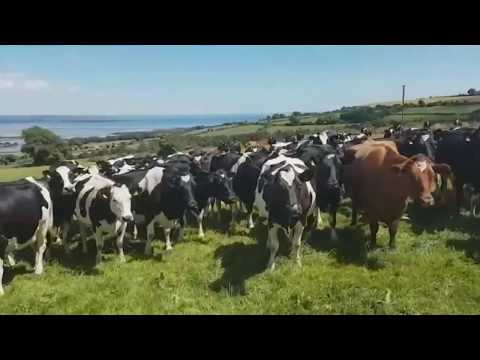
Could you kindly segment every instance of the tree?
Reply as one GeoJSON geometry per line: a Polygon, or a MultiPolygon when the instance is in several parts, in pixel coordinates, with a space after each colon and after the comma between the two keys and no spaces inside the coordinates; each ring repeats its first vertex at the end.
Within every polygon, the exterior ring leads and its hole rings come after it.
{"type": "Polygon", "coordinates": [[[49,145],[58,144],[62,142],[59,136],[47,129],[36,126],[35,127],[31,127],[22,131],[22,136],[26,144],[38,144],[49,145]]]}
{"type": "Polygon", "coordinates": [[[22,131],[22,136],[24,139],[25,143],[22,147],[21,151],[32,157],[34,165],[49,165],[66,158],[71,158],[70,147],[63,143],[60,137],[49,130],[39,127],[32,127],[22,131]]]}
{"type": "Polygon", "coordinates": [[[424,107],[426,104],[424,100],[422,99],[421,98],[418,102],[418,104],[420,107],[424,107]]]}
{"type": "Polygon", "coordinates": [[[472,88],[470,88],[467,92],[468,95],[471,96],[476,95],[477,93],[476,89],[472,88]]]}

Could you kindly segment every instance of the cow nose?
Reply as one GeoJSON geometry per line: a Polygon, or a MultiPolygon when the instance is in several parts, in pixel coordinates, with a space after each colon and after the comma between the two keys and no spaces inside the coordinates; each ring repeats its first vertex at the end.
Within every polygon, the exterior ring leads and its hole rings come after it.
{"type": "Polygon", "coordinates": [[[301,214],[300,213],[300,209],[298,205],[296,204],[294,205],[290,208],[290,210],[292,218],[299,218],[301,214]]]}
{"type": "Polygon", "coordinates": [[[233,203],[237,201],[239,199],[234,195],[230,195],[228,198],[228,202],[231,203],[233,203]]]}
{"type": "Polygon", "coordinates": [[[132,221],[134,220],[133,215],[126,215],[128,216],[124,216],[123,219],[122,217],[123,221],[127,222],[132,221]]]}
{"type": "Polygon", "coordinates": [[[190,201],[187,206],[189,206],[187,207],[193,210],[198,210],[198,206],[196,202],[194,201],[190,201]]]}
{"type": "Polygon", "coordinates": [[[428,195],[420,198],[421,202],[423,206],[433,206],[435,202],[433,197],[432,195],[428,195]]]}

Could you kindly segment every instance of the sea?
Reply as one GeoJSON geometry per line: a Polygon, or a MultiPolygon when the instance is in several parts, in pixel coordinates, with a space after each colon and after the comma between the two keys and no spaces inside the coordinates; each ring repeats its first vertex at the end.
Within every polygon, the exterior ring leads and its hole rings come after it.
{"type": "Polygon", "coordinates": [[[155,115],[133,116],[109,116],[105,115],[93,116],[73,116],[47,115],[13,116],[0,115],[0,153],[18,153],[23,143],[21,136],[22,130],[34,126],[39,126],[50,130],[65,139],[76,137],[87,137],[94,136],[103,137],[128,132],[135,132],[181,128],[189,128],[199,126],[213,126],[225,123],[248,122],[254,122],[266,116],[266,114],[252,113],[248,114],[220,114],[198,115],[155,115]]]}

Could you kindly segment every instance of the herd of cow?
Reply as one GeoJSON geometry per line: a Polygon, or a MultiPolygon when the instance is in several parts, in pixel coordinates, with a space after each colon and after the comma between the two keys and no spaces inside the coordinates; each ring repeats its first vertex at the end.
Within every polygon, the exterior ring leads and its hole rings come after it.
{"type": "Polygon", "coordinates": [[[69,231],[73,221],[78,223],[83,252],[87,253],[87,237],[93,233],[97,247],[96,263],[101,262],[104,234],[115,237],[120,261],[125,262],[123,245],[125,233],[137,240],[140,228],[145,230],[145,254],[151,256],[155,225],[163,227],[167,250],[172,250],[172,236],[174,242],[182,239],[184,226],[189,219],[197,224],[199,237],[204,237],[203,218],[209,213],[218,213],[222,203],[229,205],[234,223],[240,210],[247,212],[249,228],[254,228],[253,209],[258,210],[257,225],[263,224],[267,230],[268,269],[274,270],[280,235],[286,235],[299,265],[302,240],[322,221],[320,212],[329,212],[331,239],[336,239],[336,214],[342,199],[348,197],[352,200],[352,225],[357,224],[357,215],[360,211],[370,225],[371,239],[369,246],[375,247],[379,221],[388,225],[390,237],[390,247],[394,248],[397,228],[410,198],[426,206],[433,205],[435,189],[446,190],[447,179],[451,178],[457,192],[458,212],[461,204],[464,185],[480,190],[480,129],[460,127],[433,131],[427,122],[422,129],[402,129],[398,127],[387,129],[383,138],[372,139],[367,129],[356,135],[324,132],[305,137],[300,135],[281,142],[271,139],[267,142],[249,142],[242,153],[239,148],[220,147],[212,151],[193,150],[189,152],[172,154],[162,159],[156,156],[138,157],[132,155],[117,159],[97,162],[96,166],[85,167],[74,161],[64,161],[45,171],[42,179],[29,178],[0,184],[0,295],[4,260],[13,266],[15,252],[31,245],[35,248],[35,274],[43,273],[43,257],[48,244],[63,245],[66,256],[70,255],[72,243],[69,231]]]}

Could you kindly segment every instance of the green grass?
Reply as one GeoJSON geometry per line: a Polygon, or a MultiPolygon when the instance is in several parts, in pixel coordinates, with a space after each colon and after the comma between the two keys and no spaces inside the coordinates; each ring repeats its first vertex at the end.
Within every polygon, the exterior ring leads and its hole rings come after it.
{"type": "MultiPolygon", "coordinates": [[[[387,251],[388,236],[385,228],[380,229],[378,242],[381,248],[365,254],[363,243],[368,227],[364,225],[354,228],[348,226],[350,208],[342,207],[338,218],[339,240],[336,244],[329,241],[328,229],[315,230],[312,241],[303,247],[303,267],[298,267],[293,259],[281,255],[274,273],[263,272],[266,259],[265,249],[245,229],[244,222],[228,235],[208,227],[205,240],[195,237],[195,229],[187,228],[184,242],[175,244],[172,252],[165,254],[162,240],[156,241],[154,258],[143,258],[141,245],[127,249],[127,264],[120,264],[108,241],[105,248],[106,258],[97,269],[93,269],[94,244],[90,243],[91,250],[86,258],[77,251],[71,261],[64,260],[61,250],[53,248],[50,260],[41,278],[31,274],[31,266],[24,261],[5,271],[6,293],[0,300],[0,314],[477,314],[480,310],[480,245],[478,239],[480,231],[480,220],[465,217],[453,218],[443,209],[410,209],[410,220],[401,223],[397,239],[398,248],[396,252],[387,251]]],[[[39,168],[15,169],[21,176],[38,174],[39,168]]],[[[13,168],[6,173],[0,169],[0,180],[11,179],[13,168]]],[[[25,259],[33,255],[26,250],[25,259]]]]}

